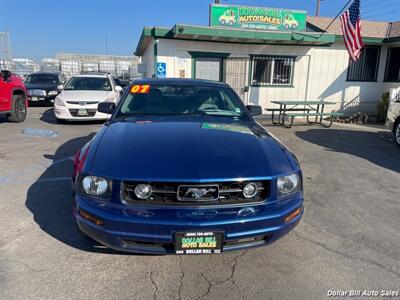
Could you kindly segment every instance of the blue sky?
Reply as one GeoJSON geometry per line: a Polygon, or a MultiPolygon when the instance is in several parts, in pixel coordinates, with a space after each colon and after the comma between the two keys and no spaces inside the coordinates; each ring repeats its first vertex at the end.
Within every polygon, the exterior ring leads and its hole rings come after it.
{"type": "MultiPolygon", "coordinates": [[[[128,55],[132,54],[137,44],[138,39],[144,26],[171,26],[176,23],[203,25],[208,25],[208,6],[213,0],[68,0],[0,0],[0,31],[9,30],[11,37],[13,57],[30,57],[34,59],[39,59],[43,57],[52,57],[58,52],[71,52],[101,54],[105,53],[105,37],[108,36],[108,53],[119,55],[128,55]]],[[[361,0],[362,10],[363,19],[392,21],[400,20],[400,0],[361,0]]],[[[316,0],[220,0],[224,3],[299,9],[307,10],[309,15],[315,15],[316,0]]],[[[334,16],[348,0],[322,0],[321,9],[321,15],[334,16]]]]}

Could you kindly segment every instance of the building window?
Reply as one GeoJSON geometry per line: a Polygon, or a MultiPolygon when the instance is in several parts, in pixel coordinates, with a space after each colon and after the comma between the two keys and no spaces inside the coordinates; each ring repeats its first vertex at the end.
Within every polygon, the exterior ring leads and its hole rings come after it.
{"type": "Polygon", "coordinates": [[[395,47],[397,48],[389,48],[388,51],[388,57],[387,61],[385,77],[385,81],[399,82],[400,80],[400,47],[395,47]]]}
{"type": "Polygon", "coordinates": [[[351,60],[349,61],[349,65],[348,69],[347,78],[348,81],[376,81],[377,79],[379,58],[380,54],[380,47],[368,46],[363,49],[361,54],[359,60],[355,62],[351,60]]]}
{"type": "Polygon", "coordinates": [[[295,57],[283,57],[261,56],[253,57],[253,62],[252,85],[261,86],[288,86],[292,85],[293,81],[293,73],[294,67],[295,57]]]}

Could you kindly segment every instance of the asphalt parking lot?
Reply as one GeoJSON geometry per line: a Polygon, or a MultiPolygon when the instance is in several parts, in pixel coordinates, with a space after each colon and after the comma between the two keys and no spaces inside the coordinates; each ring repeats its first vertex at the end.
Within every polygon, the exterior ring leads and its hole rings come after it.
{"type": "Polygon", "coordinates": [[[295,230],[271,246],[244,251],[210,256],[162,256],[128,255],[115,252],[84,239],[75,228],[71,212],[71,197],[69,177],[72,169],[71,156],[94,135],[101,123],[57,125],[49,107],[34,107],[29,110],[28,119],[22,124],[9,123],[0,118],[0,299],[84,299],[225,299],[325,299],[329,290],[388,290],[400,291],[400,149],[393,144],[390,133],[382,126],[335,125],[329,129],[316,126],[295,126],[290,129],[267,127],[296,154],[303,168],[305,191],[305,215],[295,230]],[[20,132],[28,126],[58,131],[58,137],[52,138],[26,136],[20,132]]]}

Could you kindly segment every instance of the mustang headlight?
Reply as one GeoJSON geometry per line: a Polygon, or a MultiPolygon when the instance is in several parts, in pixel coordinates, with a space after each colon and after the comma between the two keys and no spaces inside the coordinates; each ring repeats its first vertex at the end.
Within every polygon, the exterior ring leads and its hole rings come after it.
{"type": "Polygon", "coordinates": [[[48,96],[53,96],[58,94],[58,91],[49,91],[48,94],[48,96]]]}
{"type": "Polygon", "coordinates": [[[55,100],[54,105],[57,106],[65,106],[65,104],[63,100],[62,100],[58,97],[56,97],[55,100]]]}
{"type": "Polygon", "coordinates": [[[94,176],[86,176],[84,177],[83,177],[81,182],[82,190],[85,193],[92,196],[103,197],[110,193],[111,189],[111,182],[106,179],[102,177],[94,176]]]}
{"type": "Polygon", "coordinates": [[[301,189],[301,179],[299,175],[300,174],[294,173],[293,174],[285,176],[279,177],[277,181],[277,190],[278,196],[284,196],[296,193],[300,191],[301,189]]]}

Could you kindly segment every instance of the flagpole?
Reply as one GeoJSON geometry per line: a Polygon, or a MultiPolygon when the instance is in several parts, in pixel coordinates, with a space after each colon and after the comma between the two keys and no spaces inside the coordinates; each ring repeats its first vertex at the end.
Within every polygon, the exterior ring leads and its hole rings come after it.
{"type": "Polygon", "coordinates": [[[352,1],[355,1],[353,0],[349,0],[346,4],[342,9],[329,24],[317,39],[320,39],[327,31],[333,23],[343,12],[352,1]]]}

